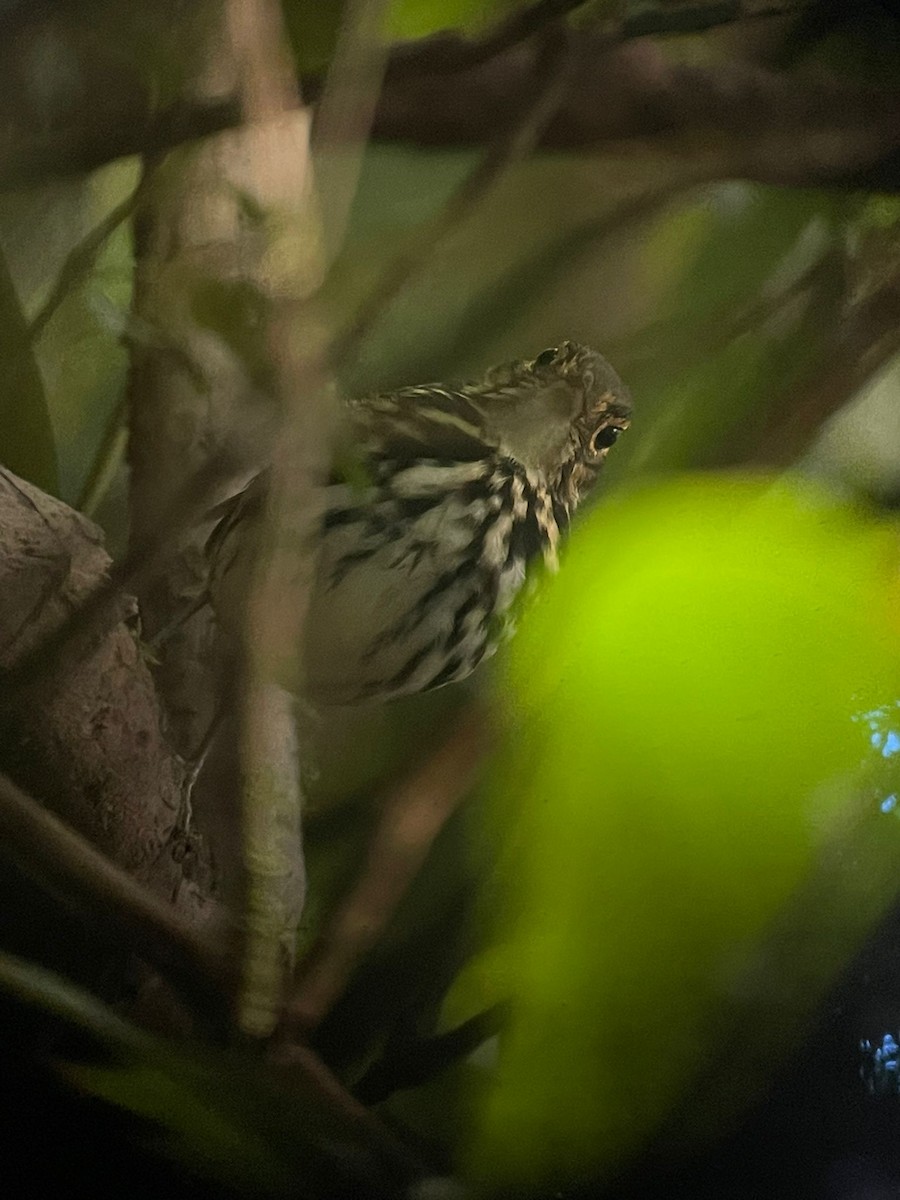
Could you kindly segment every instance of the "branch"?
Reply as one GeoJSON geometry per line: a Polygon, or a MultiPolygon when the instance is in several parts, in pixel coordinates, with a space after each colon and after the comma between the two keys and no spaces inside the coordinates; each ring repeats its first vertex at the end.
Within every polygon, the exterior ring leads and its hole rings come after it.
{"type": "MultiPolygon", "coordinates": [[[[324,331],[308,302],[322,278],[324,255],[320,225],[308,206],[309,178],[297,180],[291,172],[265,178],[261,169],[248,185],[267,210],[266,246],[257,283],[266,300],[265,345],[281,423],[270,466],[265,514],[244,611],[240,711],[244,857],[247,884],[245,947],[240,1020],[245,1031],[266,1036],[276,1025],[293,961],[306,884],[301,833],[302,794],[293,697],[302,694],[304,630],[315,578],[316,552],[335,414],[329,393],[324,331]],[[273,261],[280,264],[274,279],[265,267],[273,261]]],[[[286,52],[279,7],[270,0],[230,0],[230,54],[237,67],[247,137],[266,124],[279,123],[296,110],[296,91],[286,52]]],[[[376,35],[382,8],[369,2],[348,5],[343,34],[320,115],[320,127],[350,135],[358,145],[365,142],[381,71],[376,35]]],[[[355,170],[330,189],[335,240],[339,242],[355,184],[355,170]]],[[[309,170],[309,143],[295,148],[295,162],[309,170]]]]}
{"type": "Polygon", "coordinates": [[[356,1097],[366,1104],[380,1103],[396,1091],[416,1087],[431,1080],[472,1053],[487,1040],[499,1034],[508,1026],[511,1006],[509,1002],[500,1002],[466,1020],[460,1025],[450,1030],[427,1038],[415,1039],[398,1047],[388,1047],[383,1058],[369,1068],[354,1089],[356,1097]]]}
{"type": "Polygon", "coordinates": [[[0,718],[2,769],[0,780],[0,842],[6,857],[43,885],[109,925],[120,943],[157,963],[217,1007],[225,963],[195,930],[210,929],[221,914],[180,856],[176,822],[183,773],[166,745],[155,691],[133,630],[134,602],[125,596],[109,602],[107,628],[80,644],[81,655],[66,654],[51,661],[41,651],[69,613],[100,587],[110,564],[96,529],[65,505],[5,471],[0,473],[0,664],[8,680],[21,679],[20,664],[38,662],[45,668],[24,692],[6,688],[0,718]]]}
{"type": "MultiPolygon", "coordinates": [[[[540,144],[548,149],[598,150],[627,141],[643,154],[663,153],[701,159],[707,178],[738,177],[769,183],[900,189],[900,92],[838,80],[810,79],[737,62],[701,67],[670,65],[647,35],[682,30],[689,18],[693,29],[800,11],[803,2],[727,2],[668,5],[635,14],[616,26],[566,31],[576,68],[556,117],[543,134],[540,144]]],[[[373,127],[376,137],[431,146],[481,145],[510,124],[538,83],[536,46],[517,40],[516,20],[540,25],[556,7],[537,2],[479,43],[449,35],[393,48],[373,127]]],[[[130,153],[156,153],[241,123],[239,98],[181,101],[161,111],[150,109],[136,86],[128,95],[75,114],[58,114],[30,130],[10,101],[0,100],[0,189],[93,169],[130,153]]],[[[306,79],[303,93],[314,96],[320,81],[306,79]]]]}
{"type": "MultiPolygon", "coordinates": [[[[275,1077],[285,1085],[301,1092],[311,1091],[320,1109],[332,1119],[341,1123],[354,1151],[364,1148],[374,1155],[381,1170],[387,1173],[393,1190],[401,1180],[408,1186],[414,1179],[427,1173],[423,1163],[415,1152],[406,1145],[384,1124],[346,1089],[315,1052],[305,1045],[276,1041],[270,1047],[268,1062],[275,1077]]],[[[371,1184],[377,1182],[370,1175],[367,1182],[371,1184]]]]}
{"type": "Polygon", "coordinates": [[[319,1024],[344,990],[356,966],[378,940],[426,858],[441,829],[470,790],[486,749],[484,713],[469,709],[429,760],[400,785],[383,807],[360,880],[341,906],[301,970],[286,1014],[288,1025],[307,1031],[319,1024]]]}
{"type": "MultiPolygon", "coordinates": [[[[395,75],[461,72],[484,64],[525,42],[552,22],[558,21],[585,5],[586,0],[539,0],[531,5],[517,10],[480,39],[472,39],[454,32],[442,32],[416,42],[399,45],[391,52],[391,70],[395,75]]],[[[816,0],[709,0],[659,6],[641,5],[638,11],[610,17],[575,35],[591,37],[594,50],[633,38],[702,32],[719,26],[759,19],[795,15],[816,0]]],[[[626,5],[613,1],[607,9],[623,9],[626,5]]]]}
{"type": "Polygon", "coordinates": [[[167,509],[162,512],[157,530],[135,544],[123,558],[94,580],[88,588],[63,610],[58,620],[46,624],[12,665],[0,664],[0,681],[3,687],[0,714],[14,710],[23,703],[23,693],[58,675],[63,654],[75,658],[85,654],[96,640],[102,637],[121,620],[120,606],[123,594],[136,592],[149,580],[153,579],[176,550],[179,536],[196,525],[207,512],[221,486],[240,469],[246,469],[249,453],[246,447],[239,449],[233,439],[186,481],[167,509]]]}
{"type": "MultiPolygon", "coordinates": [[[[889,179],[882,162],[900,148],[900,92],[865,87],[831,78],[813,80],[734,61],[717,66],[694,67],[668,64],[660,48],[647,41],[610,50],[607,38],[583,33],[571,36],[572,69],[564,99],[540,141],[542,148],[596,152],[630,142],[644,155],[663,153],[698,163],[707,178],[734,177],[800,186],[825,183],[867,187],[867,173],[877,174],[880,187],[900,187],[900,172],[889,179]]],[[[389,69],[373,130],[380,139],[432,146],[480,144],[532,89],[537,75],[532,48],[522,47],[453,79],[389,69]]]]}
{"type": "MultiPolygon", "coordinates": [[[[851,308],[831,344],[831,350],[826,359],[817,361],[815,370],[803,386],[793,391],[790,405],[773,410],[756,440],[750,456],[755,464],[782,467],[792,465],[808,449],[826,421],[854,396],[867,381],[900,352],[900,271],[895,270],[886,282],[851,308]]],[[[748,458],[745,445],[744,461],[748,458]]]]}
{"type": "Polygon", "coordinates": [[[60,113],[49,129],[24,130],[21,121],[4,122],[0,134],[0,189],[16,189],[91,171],[121,158],[136,155],[155,155],[235,126],[239,121],[239,106],[232,96],[223,100],[204,103],[182,101],[155,111],[125,106],[104,110],[103,106],[77,114],[77,123],[70,124],[60,113]]]}
{"type": "Polygon", "coordinates": [[[226,985],[230,975],[227,956],[210,941],[197,935],[168,903],[161,901],[33,799],[0,772],[0,846],[5,857],[46,890],[72,903],[105,934],[111,934],[124,948],[152,964],[202,1006],[202,1012],[223,1019],[230,989],[226,985]]]}

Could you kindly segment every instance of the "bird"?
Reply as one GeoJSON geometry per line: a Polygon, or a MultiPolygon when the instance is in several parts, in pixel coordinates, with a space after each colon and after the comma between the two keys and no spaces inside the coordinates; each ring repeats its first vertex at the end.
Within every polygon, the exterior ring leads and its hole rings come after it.
{"type": "MultiPolygon", "coordinates": [[[[603,355],[577,342],[565,341],[534,356],[492,367],[478,380],[456,386],[433,382],[343,402],[342,421],[350,450],[333,469],[325,488],[316,577],[305,628],[304,696],[315,704],[344,705],[386,701],[461,681],[493,653],[511,630],[511,607],[534,559],[556,571],[561,541],[579,504],[590,491],[612,446],[631,423],[632,405],[627,388],[603,355]]],[[[264,513],[268,479],[265,469],[219,507],[206,545],[209,598],[225,635],[234,636],[264,513]]]]}

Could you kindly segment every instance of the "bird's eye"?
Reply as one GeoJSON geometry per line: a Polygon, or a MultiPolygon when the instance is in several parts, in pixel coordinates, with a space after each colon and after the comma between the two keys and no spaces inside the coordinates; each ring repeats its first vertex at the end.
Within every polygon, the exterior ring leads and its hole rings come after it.
{"type": "Polygon", "coordinates": [[[543,367],[551,365],[554,361],[558,353],[558,348],[547,348],[539,354],[534,361],[534,366],[539,367],[543,367]]]}
{"type": "Polygon", "coordinates": [[[606,425],[598,430],[591,440],[590,447],[591,451],[595,453],[614,445],[622,431],[620,427],[613,425],[606,425]]]}

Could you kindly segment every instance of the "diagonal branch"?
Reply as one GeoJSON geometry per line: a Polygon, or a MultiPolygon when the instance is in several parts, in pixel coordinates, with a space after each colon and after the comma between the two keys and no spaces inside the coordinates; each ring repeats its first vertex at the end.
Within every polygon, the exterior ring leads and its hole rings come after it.
{"type": "MultiPolygon", "coordinates": [[[[703,155],[710,177],[735,177],[797,185],[823,184],[900,189],[897,129],[900,93],[836,79],[808,79],[735,61],[700,67],[670,65],[651,36],[800,11],[806,0],[731,0],[725,3],[648,6],[602,27],[566,31],[577,66],[557,116],[541,137],[543,147],[597,149],[628,140],[643,154],[676,149],[685,156],[703,155]]],[[[479,42],[449,34],[393,48],[373,127],[377,137],[434,146],[481,145],[510,123],[533,89],[536,80],[534,34],[552,14],[578,6],[561,1],[530,5],[479,42]]],[[[28,128],[0,96],[0,189],[93,169],[128,154],[153,154],[241,123],[239,97],[187,101],[154,110],[135,87],[120,103],[106,103],[28,128]]],[[[304,79],[304,93],[314,98],[322,80],[304,79]]]]}
{"type": "Polygon", "coordinates": [[[342,365],[349,359],[388,306],[422,267],[443,239],[467,217],[509,166],[527,156],[538,142],[557,112],[563,96],[568,73],[567,45],[563,39],[549,31],[543,43],[534,95],[529,95],[508,126],[488,150],[433,220],[423,225],[414,235],[409,245],[391,262],[357,310],[348,326],[333,339],[328,352],[332,364],[342,365]]]}
{"type": "MultiPolygon", "coordinates": [[[[543,148],[595,153],[627,146],[644,156],[662,153],[695,163],[707,178],[739,178],[794,185],[830,184],[859,187],[871,186],[867,174],[877,172],[877,185],[894,190],[900,186],[900,175],[886,171],[882,162],[900,149],[900,92],[857,85],[834,77],[812,79],[736,61],[699,67],[668,62],[660,47],[649,41],[631,42],[610,50],[609,39],[600,34],[570,35],[572,70],[559,110],[539,141],[543,148]]],[[[533,87],[535,68],[533,47],[522,46],[457,78],[389,69],[375,121],[375,137],[429,146],[477,145],[511,114],[533,87]]]]}
{"type": "Polygon", "coordinates": [[[775,409],[759,433],[751,449],[753,463],[782,467],[792,464],[807,450],[827,420],[855,395],[863,385],[900,352],[900,271],[894,270],[885,282],[851,309],[830,346],[830,351],[826,358],[817,362],[815,369],[801,387],[795,390],[789,406],[775,409]]]}
{"type": "Polygon", "coordinates": [[[143,180],[141,180],[128,196],[111,210],[68,254],[49,296],[29,323],[28,338],[33,343],[39,340],[45,329],[67,297],[88,279],[95,266],[98,257],[114,232],[133,215],[139,202],[143,180]]]}
{"type": "Polygon", "coordinates": [[[301,970],[287,1012],[288,1025],[307,1031],[317,1026],[342,994],[355,968],[378,940],[418,872],[441,829],[469,792],[486,749],[484,713],[471,709],[466,711],[453,730],[427,762],[399,785],[382,810],[361,878],[342,904],[301,970]]]}
{"type": "Polygon", "coordinates": [[[172,906],[160,900],[0,772],[0,846],[5,857],[46,890],[73,903],[87,917],[98,920],[103,929],[127,949],[154,965],[191,997],[202,1003],[202,1011],[222,1017],[229,993],[230,969],[225,951],[187,926],[172,906]]]}
{"type": "MultiPolygon", "coordinates": [[[[721,0],[635,6],[636,11],[628,11],[624,3],[614,0],[600,9],[601,20],[582,32],[591,38],[595,49],[633,38],[701,32],[724,25],[796,14],[812,4],[814,0],[721,0]]],[[[550,24],[585,6],[586,0],[538,0],[517,10],[481,38],[469,38],[454,32],[442,32],[418,41],[394,47],[391,58],[391,71],[394,78],[407,73],[455,73],[477,67],[520,45],[550,24]]]]}

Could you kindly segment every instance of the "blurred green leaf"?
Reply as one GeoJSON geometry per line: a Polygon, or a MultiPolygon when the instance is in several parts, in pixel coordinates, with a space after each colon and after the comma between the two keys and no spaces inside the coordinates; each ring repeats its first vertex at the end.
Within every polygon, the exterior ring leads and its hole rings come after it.
{"type": "MultiPolygon", "coordinates": [[[[388,8],[385,34],[389,40],[410,40],[425,37],[444,29],[458,29],[475,34],[517,7],[516,0],[392,0],[388,8]]],[[[320,72],[326,68],[334,52],[343,19],[345,5],[344,0],[285,0],[283,7],[286,26],[298,65],[307,73],[320,72]]]]}
{"type": "MultiPolygon", "coordinates": [[[[183,1164],[192,1175],[213,1180],[251,1196],[286,1195],[316,1200],[334,1195],[342,1186],[375,1196],[395,1193],[392,1176],[398,1165],[378,1159],[385,1143],[345,1110],[310,1071],[279,1072],[268,1059],[248,1049],[190,1045],[151,1034],[123,1019],[90,994],[49,971],[0,951],[0,990],[54,1020],[54,1028],[85,1034],[109,1064],[57,1062],[60,1075],[79,1089],[146,1120],[144,1138],[154,1149],[183,1164]]],[[[23,1055],[28,1046],[19,1043],[16,1050],[23,1055]]]]}
{"type": "Polygon", "coordinates": [[[302,72],[314,73],[324,71],[334,53],[344,8],[344,0],[283,0],[283,10],[285,25],[298,67],[302,72]]]}
{"type": "Polygon", "coordinates": [[[521,0],[391,0],[388,19],[388,31],[391,36],[398,39],[412,39],[425,37],[442,29],[461,29],[468,33],[475,33],[492,22],[500,19],[518,7],[525,7],[521,0]]]}
{"type": "MultiPolygon", "coordinates": [[[[509,657],[502,693],[510,724],[489,811],[491,826],[504,847],[497,870],[501,903],[495,922],[503,947],[484,961],[483,999],[495,1001],[498,987],[510,988],[515,1008],[473,1158],[475,1173],[498,1185],[535,1184],[614,1167],[668,1117],[718,1052],[741,1035],[744,1063],[759,1061],[763,1080],[822,991],[895,893],[900,824],[880,810],[885,782],[862,769],[872,756],[869,715],[886,711],[900,694],[897,528],[836,503],[805,485],[713,475],[657,484],[604,503],[575,534],[564,570],[546,586],[525,618],[509,657]]],[[[730,1052],[731,1103],[745,1103],[759,1080],[748,1070],[736,1088],[730,1052]]],[[[875,755],[896,778],[896,763],[875,755]]]]}
{"type": "Polygon", "coordinates": [[[650,470],[717,465],[757,452],[760,435],[809,378],[815,378],[839,325],[847,293],[842,244],[859,211],[859,202],[841,197],[735,185],[721,189],[715,202],[675,211],[658,223],[642,256],[645,286],[659,296],[658,317],[624,353],[635,357],[623,367],[636,396],[649,396],[651,412],[634,452],[636,464],[650,470]]]}
{"type": "Polygon", "coordinates": [[[245,1115],[215,1098],[216,1078],[212,1075],[191,1079],[191,1073],[142,1062],[133,1066],[105,1067],[70,1064],[64,1068],[65,1075],[88,1093],[153,1122],[168,1134],[167,1153],[218,1179],[263,1193],[287,1192],[292,1172],[277,1156],[245,1115]]]}
{"type": "Polygon", "coordinates": [[[28,328],[5,257],[0,257],[0,463],[48,492],[58,493],[57,460],[52,427],[43,385],[29,339],[28,328]]]}
{"type": "Polygon", "coordinates": [[[130,225],[126,219],[111,227],[136,187],[139,162],[125,159],[86,178],[0,197],[0,232],[9,267],[34,337],[33,351],[40,370],[59,461],[59,495],[70,504],[76,503],[112,413],[122,405],[128,362],[121,336],[128,323],[133,264],[130,225]]]}
{"type": "MultiPolygon", "coordinates": [[[[131,1025],[86,992],[45,969],[0,952],[0,989],[92,1036],[117,1065],[103,1066],[67,1063],[60,1067],[64,1076],[89,1093],[155,1122],[170,1134],[169,1153],[191,1163],[195,1170],[205,1171],[234,1182],[255,1183],[268,1190],[290,1178],[286,1167],[279,1163],[271,1145],[266,1146],[248,1120],[239,1120],[240,1105],[234,1104],[232,1070],[216,1082],[213,1053],[205,1068],[200,1058],[131,1025]]],[[[237,1070],[246,1073],[247,1064],[237,1070]]]]}
{"type": "Polygon", "coordinates": [[[660,297],[659,320],[674,318],[692,323],[718,316],[728,319],[737,309],[751,301],[765,288],[802,272],[826,247],[830,232],[849,208],[845,197],[830,197],[818,191],[774,189],[735,183],[719,189],[716,198],[686,213],[678,212],[659,225],[643,251],[644,271],[657,272],[662,268],[669,282],[668,295],[660,297]],[[685,268],[672,271],[681,260],[685,268]]]}
{"type": "Polygon", "coordinates": [[[203,277],[194,280],[190,292],[190,304],[191,314],[198,325],[217,335],[238,357],[251,378],[263,388],[271,385],[272,369],[265,340],[265,322],[267,303],[259,288],[247,280],[227,280],[203,277]]]}

